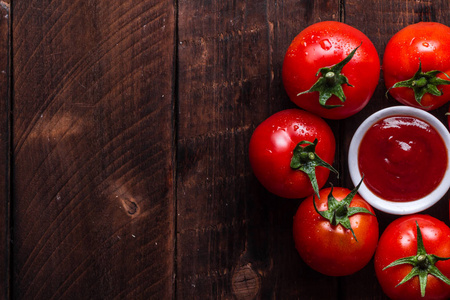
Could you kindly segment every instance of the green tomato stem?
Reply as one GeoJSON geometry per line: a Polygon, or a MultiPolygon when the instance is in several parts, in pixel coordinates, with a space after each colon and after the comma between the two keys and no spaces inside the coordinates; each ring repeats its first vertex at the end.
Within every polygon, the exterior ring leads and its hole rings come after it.
{"type": "Polygon", "coordinates": [[[335,173],[339,176],[338,171],[334,169],[331,165],[321,159],[315,152],[315,148],[318,142],[318,139],[315,139],[312,143],[308,141],[302,141],[294,148],[293,155],[291,159],[290,166],[292,169],[301,171],[305,173],[309,178],[315,194],[320,198],[319,192],[319,188],[317,180],[315,171],[316,167],[321,166],[327,168],[335,173]]]}
{"type": "Polygon", "coordinates": [[[313,198],[313,204],[316,212],[321,216],[329,221],[331,225],[335,226],[340,225],[347,229],[351,231],[355,241],[358,241],[354,232],[349,218],[353,215],[359,213],[367,213],[373,215],[370,211],[365,208],[361,207],[350,207],[350,204],[353,198],[356,194],[363,180],[362,178],[360,182],[343,200],[339,201],[333,196],[333,187],[328,196],[328,201],[327,203],[328,209],[323,211],[319,211],[315,203],[315,198],[313,198]]]}
{"type": "Polygon", "coordinates": [[[337,97],[341,102],[345,102],[346,98],[342,87],[344,84],[348,86],[353,86],[348,82],[348,78],[344,75],[341,72],[344,66],[352,59],[354,55],[357,50],[361,45],[352,50],[348,56],[338,63],[330,67],[324,67],[319,69],[317,73],[318,79],[310,89],[299,93],[298,92],[297,96],[308,93],[317,92],[319,93],[319,103],[321,106],[329,109],[342,106],[343,105],[330,105],[326,103],[333,95],[337,97]]]}
{"type": "Polygon", "coordinates": [[[412,82],[412,86],[418,87],[421,88],[419,87],[424,87],[426,86],[428,82],[426,78],[425,77],[421,77],[417,80],[415,80],[412,82]]]}
{"type": "Polygon", "coordinates": [[[333,86],[336,85],[336,74],[332,71],[330,71],[326,73],[324,77],[325,77],[326,81],[326,82],[329,86],[333,86]]]}
{"type": "Polygon", "coordinates": [[[417,71],[412,78],[402,81],[396,83],[386,91],[386,97],[391,89],[403,87],[404,88],[409,88],[413,90],[415,99],[418,104],[422,105],[421,101],[424,95],[428,94],[436,96],[442,96],[442,91],[438,89],[438,86],[443,85],[450,85],[450,76],[443,72],[438,70],[434,70],[426,72],[422,72],[421,62],[419,62],[419,67],[417,71]],[[440,73],[447,77],[448,80],[437,77],[440,73]]]}
{"type": "Polygon", "coordinates": [[[429,267],[429,263],[426,255],[422,254],[417,257],[417,263],[419,268],[425,270],[429,267]]]}
{"type": "Polygon", "coordinates": [[[426,292],[427,278],[428,274],[432,275],[439,279],[448,285],[450,285],[450,280],[444,275],[440,271],[434,264],[438,261],[442,261],[450,259],[450,257],[439,257],[433,254],[429,254],[427,253],[423,243],[423,239],[421,230],[416,220],[417,236],[417,254],[412,256],[400,258],[391,263],[382,269],[384,270],[398,265],[409,264],[413,267],[410,273],[405,276],[400,282],[397,286],[398,286],[408,281],[416,276],[419,276],[419,281],[421,296],[424,297],[426,292]]]}

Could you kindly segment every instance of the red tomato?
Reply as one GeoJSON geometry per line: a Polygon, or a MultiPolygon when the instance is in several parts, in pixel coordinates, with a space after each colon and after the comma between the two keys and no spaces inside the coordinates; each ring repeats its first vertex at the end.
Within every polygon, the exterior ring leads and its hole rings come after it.
{"type": "MultiPolygon", "coordinates": [[[[381,236],[375,256],[374,260],[376,275],[381,286],[386,295],[392,299],[406,299],[410,300],[419,299],[449,299],[450,295],[450,285],[430,274],[423,276],[427,279],[424,298],[421,295],[421,291],[419,281],[419,276],[416,275],[409,280],[399,285],[398,284],[410,273],[413,268],[411,264],[405,263],[385,268],[395,261],[401,258],[410,257],[417,259],[420,247],[418,241],[418,234],[417,223],[420,229],[424,249],[428,255],[435,255],[441,257],[450,257],[450,229],[445,223],[431,216],[417,214],[399,218],[390,224],[385,230],[381,236]]],[[[450,260],[445,261],[437,261],[435,265],[447,278],[450,277],[450,260]]],[[[426,271],[424,267],[417,267],[426,271]]]]}
{"type": "MultiPolygon", "coordinates": [[[[317,145],[314,152],[324,161],[329,164],[333,163],[335,152],[335,141],[334,136],[329,126],[324,120],[317,116],[305,111],[297,109],[287,109],[271,116],[259,125],[255,130],[251,138],[249,146],[249,155],[250,161],[254,174],[264,187],[271,192],[279,196],[287,198],[302,198],[310,195],[314,192],[308,175],[302,171],[294,169],[290,166],[294,150],[300,141],[307,141],[312,142],[317,139],[317,145]]],[[[314,169],[319,189],[323,186],[328,178],[330,170],[324,167],[320,166],[314,169]]]]}
{"type": "Polygon", "coordinates": [[[382,66],[385,84],[388,89],[390,94],[398,101],[403,104],[420,108],[429,111],[437,108],[450,101],[450,86],[445,83],[449,79],[444,73],[450,75],[450,28],[442,24],[431,22],[422,22],[410,25],[397,32],[389,41],[385,49],[382,66]],[[399,87],[393,87],[396,83],[399,87]]]}
{"type": "Polygon", "coordinates": [[[360,210],[360,208],[364,208],[372,214],[361,212],[351,215],[348,219],[354,234],[348,229],[341,224],[332,226],[332,222],[317,213],[314,207],[314,198],[318,210],[323,211],[331,208],[334,205],[326,200],[332,188],[327,188],[320,191],[321,199],[311,196],[304,200],[300,205],[294,218],[293,233],[296,248],[303,260],[312,268],[321,273],[331,276],[343,276],[351,274],[363,268],[371,259],[375,251],[379,235],[378,222],[373,209],[367,202],[356,193],[356,189],[352,191],[345,188],[336,187],[332,191],[333,196],[339,203],[343,203],[345,198],[352,192],[356,195],[349,195],[351,201],[348,210],[350,213],[352,209],[360,210]]]}
{"type": "Polygon", "coordinates": [[[330,119],[343,119],[356,113],[366,106],[372,95],[379,81],[380,63],[377,51],[371,41],[360,31],[343,23],[332,21],[326,21],[311,25],[298,34],[290,45],[284,58],[282,73],[283,84],[288,95],[295,104],[322,117],[330,119]],[[337,76],[330,79],[324,79],[331,67],[338,64],[348,57],[355,48],[354,56],[337,72],[332,73],[343,75],[347,79],[337,76]],[[320,93],[316,91],[301,93],[310,90],[318,80],[322,81],[325,91],[320,93]],[[320,95],[324,99],[331,96],[325,103],[319,104],[320,95]],[[336,86],[331,85],[332,81],[337,81],[336,86]],[[336,105],[340,107],[328,108],[336,105]],[[341,101],[337,95],[341,96],[341,101]]]}

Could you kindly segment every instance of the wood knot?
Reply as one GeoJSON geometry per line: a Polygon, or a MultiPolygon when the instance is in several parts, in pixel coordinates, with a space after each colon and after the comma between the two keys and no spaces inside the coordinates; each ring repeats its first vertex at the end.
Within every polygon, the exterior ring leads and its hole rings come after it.
{"type": "Polygon", "coordinates": [[[125,211],[130,215],[134,215],[138,212],[139,208],[137,204],[133,201],[127,198],[122,198],[124,199],[121,199],[122,204],[125,211]]]}
{"type": "Polygon", "coordinates": [[[247,264],[236,269],[232,277],[232,289],[233,293],[237,299],[251,299],[255,298],[258,294],[260,290],[261,286],[261,281],[260,277],[257,272],[252,269],[250,264],[247,264]]]}

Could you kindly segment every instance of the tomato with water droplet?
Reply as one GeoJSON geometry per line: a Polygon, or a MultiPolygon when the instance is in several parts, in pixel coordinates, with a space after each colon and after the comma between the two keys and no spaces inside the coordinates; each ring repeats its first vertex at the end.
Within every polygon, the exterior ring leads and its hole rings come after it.
{"type": "Polygon", "coordinates": [[[450,228],[443,222],[431,216],[422,214],[416,214],[398,218],[388,225],[380,237],[374,259],[374,265],[377,278],[385,294],[391,299],[405,300],[446,299],[450,299],[450,260],[446,259],[450,257],[450,228]]]}
{"type": "MultiPolygon", "coordinates": [[[[329,165],[333,163],[335,152],[335,139],[332,131],[328,124],[321,118],[304,110],[296,109],[288,109],[276,113],[269,117],[258,126],[253,133],[249,145],[249,157],[252,170],[256,177],[266,189],[272,193],[285,198],[302,198],[311,195],[314,191],[314,187],[307,173],[297,168],[292,168],[292,160],[300,143],[304,142],[300,147],[306,145],[310,146],[316,140],[315,152],[307,154],[319,159],[329,165]]],[[[313,168],[318,191],[326,182],[330,172],[329,168],[320,165],[313,168]]]]}
{"type": "Polygon", "coordinates": [[[430,111],[440,107],[450,101],[450,27],[436,22],[420,22],[405,27],[392,36],[385,48],[382,67],[384,76],[384,81],[390,95],[400,103],[430,111]]]}
{"type": "Polygon", "coordinates": [[[364,199],[357,194],[358,187],[351,191],[341,187],[327,188],[320,190],[320,199],[311,196],[302,201],[294,217],[293,226],[293,235],[296,249],[305,263],[318,272],[330,276],[344,276],[352,274],[364,268],[370,261],[375,251],[379,235],[379,227],[377,218],[373,209],[364,199]],[[330,202],[330,193],[333,198],[330,202]]]}
{"type": "Polygon", "coordinates": [[[288,48],[283,61],[282,76],[284,87],[290,99],[300,107],[328,119],[342,119],[350,116],[362,110],[368,103],[379,81],[380,67],[380,62],[378,54],[373,44],[367,36],[357,29],[344,23],[332,21],[325,21],[316,23],[306,28],[297,35],[288,48]]]}

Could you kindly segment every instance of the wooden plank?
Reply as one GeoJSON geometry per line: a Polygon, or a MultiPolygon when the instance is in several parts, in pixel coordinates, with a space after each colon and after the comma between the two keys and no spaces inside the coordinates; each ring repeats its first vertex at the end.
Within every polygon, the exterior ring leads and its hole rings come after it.
{"type": "Polygon", "coordinates": [[[0,142],[0,201],[0,238],[1,242],[0,253],[0,299],[9,299],[9,273],[10,233],[9,203],[10,163],[10,153],[9,149],[10,141],[10,125],[9,127],[10,117],[10,75],[10,4],[9,0],[5,1],[0,1],[0,92],[0,142]]]}
{"type": "MultiPolygon", "coordinates": [[[[405,26],[422,21],[436,21],[450,26],[450,9],[449,2],[445,0],[439,1],[401,1],[397,0],[385,1],[367,1],[347,0],[344,7],[345,23],[353,26],[364,32],[372,41],[377,49],[381,62],[386,44],[393,35],[405,26]]],[[[370,262],[365,268],[356,274],[342,278],[340,282],[342,299],[362,299],[370,295],[371,299],[387,299],[380,287],[374,274],[373,262],[370,262]]],[[[391,97],[385,98],[386,89],[381,73],[379,84],[375,93],[368,105],[363,111],[343,122],[345,140],[342,146],[343,150],[341,160],[346,160],[348,147],[354,132],[362,121],[374,112],[382,108],[395,105],[402,105],[391,97]]],[[[448,212],[448,205],[449,193],[438,204],[421,213],[433,215],[449,225],[448,212]]],[[[377,215],[380,225],[380,233],[397,217],[377,211],[377,215]]],[[[440,109],[430,112],[447,124],[444,115],[448,108],[448,104],[440,109]]],[[[349,175],[345,174],[345,182],[348,186],[352,185],[349,175]]]]}
{"type": "MultiPolygon", "coordinates": [[[[248,161],[248,142],[255,127],[273,112],[294,106],[288,99],[281,82],[281,68],[284,54],[294,36],[309,24],[324,20],[341,20],[360,29],[372,39],[381,57],[389,36],[408,24],[422,20],[449,23],[449,3],[445,1],[325,1],[176,1],[172,3],[158,0],[130,1],[32,0],[14,2],[13,43],[13,200],[12,299],[105,299],[116,298],[139,299],[281,298],[334,299],[385,299],[369,265],[357,274],[341,278],[326,277],[308,268],[296,253],[292,238],[292,217],[300,201],[281,199],[265,191],[252,174],[248,161]],[[179,8],[177,25],[175,5],[179,8]]],[[[384,97],[385,89],[382,80],[370,104],[360,113],[344,121],[330,121],[338,143],[336,165],[342,174],[340,180],[332,183],[352,187],[346,168],[346,155],[351,136],[358,124],[374,111],[398,103],[384,97]]],[[[8,65],[0,66],[1,92],[5,100],[0,111],[5,117],[0,132],[8,141],[8,65]]],[[[0,266],[4,271],[0,286],[8,299],[8,247],[0,255],[0,266]]],[[[4,191],[4,203],[8,203],[8,162],[1,159],[0,191],[4,191]]],[[[448,221],[448,193],[445,200],[426,212],[448,221]]],[[[0,236],[8,246],[8,205],[0,208],[0,221],[5,227],[0,236]]],[[[396,217],[379,213],[381,230],[396,217]]],[[[2,38],[8,40],[8,18],[0,21],[2,38]]],[[[9,1],[0,1],[0,8],[5,18],[9,1]]],[[[447,106],[433,113],[443,121],[447,106]]],[[[2,143],[0,155],[8,157],[8,144],[2,143]]],[[[0,49],[7,52],[6,42],[0,49]]]]}
{"type": "Polygon", "coordinates": [[[169,300],[173,295],[174,244],[173,121],[175,16],[173,3],[159,0],[130,1],[33,0],[13,2],[13,37],[14,107],[13,120],[14,188],[12,217],[14,227],[12,295],[15,299],[146,299],[152,297],[169,300]]]}
{"type": "Polygon", "coordinates": [[[179,14],[179,76],[177,185],[177,299],[193,298],[200,299],[223,298],[250,299],[254,297],[285,299],[305,294],[307,298],[315,295],[327,299],[336,298],[337,280],[319,276],[303,264],[294,248],[292,238],[292,221],[298,202],[277,198],[263,189],[252,174],[248,161],[248,142],[255,127],[271,114],[284,108],[293,107],[283,89],[281,79],[281,67],[285,51],[293,38],[301,29],[321,19],[339,19],[339,5],[338,1],[183,1],[178,2],[179,14]],[[318,286],[324,285],[329,288],[316,290],[318,286]]]}

